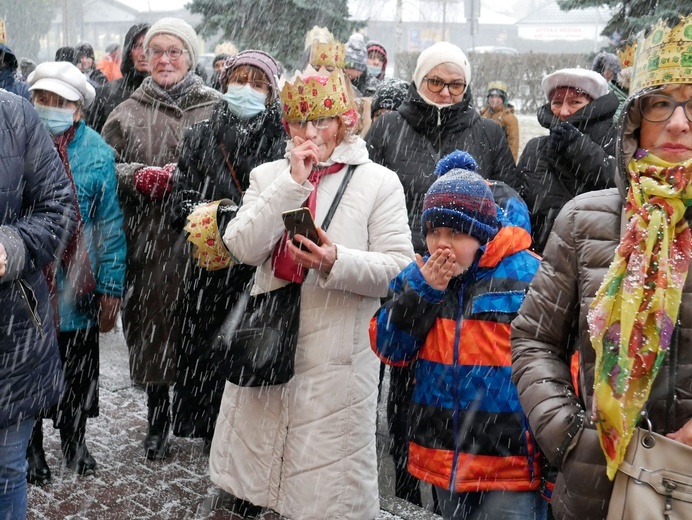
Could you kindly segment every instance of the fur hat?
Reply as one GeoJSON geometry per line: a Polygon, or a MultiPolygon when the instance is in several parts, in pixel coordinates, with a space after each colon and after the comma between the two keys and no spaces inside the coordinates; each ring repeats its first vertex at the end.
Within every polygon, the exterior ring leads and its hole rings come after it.
{"type": "Polygon", "coordinates": [[[468,153],[457,150],[440,160],[434,173],[439,177],[428,190],[423,200],[422,229],[425,236],[430,229],[438,227],[449,227],[476,238],[482,245],[488,243],[498,232],[500,225],[498,221],[496,205],[488,183],[477,172],[477,163],[468,153]]]}
{"type": "Polygon", "coordinates": [[[558,70],[547,76],[543,80],[541,86],[549,101],[554,90],[561,87],[567,87],[579,90],[587,94],[594,100],[606,95],[609,91],[605,78],[596,72],[590,70],[575,68],[568,68],[558,70]]]}
{"type": "Polygon", "coordinates": [[[144,41],[144,49],[148,48],[151,40],[154,36],[161,34],[168,34],[177,37],[182,41],[185,48],[189,52],[190,70],[194,70],[197,64],[199,49],[199,41],[196,32],[188,23],[181,19],[175,18],[162,18],[153,24],[147,32],[144,41]]]}
{"type": "Polygon", "coordinates": [[[81,101],[85,109],[92,103],[95,97],[95,90],[87,80],[86,76],[74,65],[70,63],[62,61],[63,62],[46,62],[39,64],[33,72],[29,75],[28,80],[30,86],[29,91],[42,90],[52,92],[69,101],[81,101]]]}
{"type": "Polygon", "coordinates": [[[462,69],[464,76],[464,81],[468,86],[471,82],[471,67],[466,56],[460,48],[448,42],[439,42],[426,49],[419,55],[413,76],[413,80],[417,88],[420,89],[423,78],[435,67],[444,63],[453,63],[457,65],[462,69]]]}
{"type": "Polygon", "coordinates": [[[375,92],[372,97],[371,104],[371,114],[375,114],[376,111],[382,109],[391,110],[395,110],[405,101],[409,88],[409,83],[395,78],[383,80],[379,83],[375,92]]]}
{"type": "Polygon", "coordinates": [[[362,71],[367,70],[367,52],[364,38],[362,34],[358,33],[354,33],[349,38],[345,45],[345,51],[346,55],[345,64],[345,68],[350,68],[362,71]]]}

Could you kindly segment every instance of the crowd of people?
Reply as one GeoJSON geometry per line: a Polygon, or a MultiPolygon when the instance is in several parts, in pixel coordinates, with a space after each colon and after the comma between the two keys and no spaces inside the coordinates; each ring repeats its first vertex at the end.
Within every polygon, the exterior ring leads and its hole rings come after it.
{"type": "Polygon", "coordinates": [[[548,134],[531,139],[520,151],[518,122],[506,83],[491,81],[480,111],[474,105],[471,62],[457,45],[441,41],[420,52],[412,78],[389,78],[387,49],[355,32],[344,45],[318,26],[306,35],[302,69],[291,76],[270,53],[255,48],[218,54],[208,83],[198,74],[199,40],[191,25],[174,17],[132,26],[121,44],[111,44],[98,62],[89,43],[59,49],[54,60],[24,69],[7,44],[0,45],[1,198],[4,209],[0,228],[0,364],[0,520],[25,518],[28,484],[46,485],[52,478],[43,447],[43,418],[59,429],[63,466],[82,476],[96,473],[99,465],[87,448],[86,421],[98,415],[99,333],[111,331],[121,315],[132,381],[145,391],[148,412],[143,454],[150,461],[166,461],[172,437],[202,438],[213,483],[233,497],[233,512],[252,519],[269,510],[291,520],[333,519],[374,520],[379,511],[375,418],[385,366],[390,365],[387,417],[397,496],[421,506],[421,483],[432,485],[433,507],[446,520],[605,519],[615,472],[642,412],[658,432],[692,447],[690,283],[692,182],[692,75],[681,59],[670,59],[658,70],[651,59],[692,44],[692,15],[660,22],[639,38],[635,55],[597,54],[592,70],[569,67],[547,73],[541,85],[546,98],[536,117],[548,134]],[[246,298],[297,286],[299,325],[292,378],[281,385],[242,386],[229,381],[211,351],[223,327],[246,298]],[[314,236],[288,233],[281,215],[306,207],[317,225],[314,236]]]}

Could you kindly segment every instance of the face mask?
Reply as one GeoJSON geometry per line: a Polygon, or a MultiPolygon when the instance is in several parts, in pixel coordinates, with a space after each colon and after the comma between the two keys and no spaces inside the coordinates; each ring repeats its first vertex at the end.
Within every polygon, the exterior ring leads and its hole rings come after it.
{"type": "Polygon", "coordinates": [[[52,135],[58,135],[63,133],[71,127],[74,123],[74,109],[69,109],[50,107],[36,104],[35,109],[40,119],[52,135]]]}
{"type": "Polygon", "coordinates": [[[381,74],[382,70],[382,66],[372,66],[368,65],[367,68],[369,75],[376,78],[377,76],[381,74]]]}
{"type": "Polygon", "coordinates": [[[249,119],[265,110],[266,94],[257,91],[247,84],[242,86],[235,84],[230,84],[227,91],[223,96],[227,103],[231,112],[241,119],[249,119]]]}

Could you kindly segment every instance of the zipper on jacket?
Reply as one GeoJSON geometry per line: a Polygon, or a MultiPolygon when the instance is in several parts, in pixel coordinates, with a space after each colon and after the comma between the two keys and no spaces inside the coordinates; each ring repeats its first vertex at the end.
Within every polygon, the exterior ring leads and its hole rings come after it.
{"type": "Polygon", "coordinates": [[[38,310],[38,302],[34,292],[30,285],[25,281],[21,279],[16,281],[23,299],[26,304],[35,327],[43,339],[44,333],[42,323],[38,310]]]}
{"type": "Polygon", "coordinates": [[[459,430],[459,416],[460,408],[458,394],[458,378],[459,356],[458,356],[460,340],[461,330],[463,322],[464,298],[469,278],[471,273],[476,271],[471,267],[466,273],[462,274],[463,280],[461,287],[458,294],[458,307],[455,328],[455,333],[453,357],[453,385],[452,390],[454,405],[453,412],[454,450],[449,491],[453,493],[455,488],[459,451],[459,441],[461,434],[459,430]]]}

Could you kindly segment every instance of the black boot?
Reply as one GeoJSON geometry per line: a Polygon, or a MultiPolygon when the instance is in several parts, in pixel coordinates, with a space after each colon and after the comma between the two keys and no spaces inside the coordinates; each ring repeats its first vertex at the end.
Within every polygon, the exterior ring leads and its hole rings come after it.
{"type": "Polygon", "coordinates": [[[85,436],[86,418],[80,418],[75,421],[67,425],[60,427],[61,446],[63,457],[66,467],[80,475],[94,475],[97,465],[95,459],[91,456],[85,443],[85,436]]]}
{"type": "Polygon", "coordinates": [[[28,483],[36,485],[44,485],[51,480],[51,473],[46,461],[43,445],[42,418],[36,420],[27,449],[27,460],[28,464],[27,479],[28,483]]]}
{"type": "Polygon", "coordinates": [[[168,385],[147,385],[148,411],[148,428],[147,435],[144,441],[144,449],[146,458],[150,460],[163,460],[168,454],[169,448],[168,439],[170,427],[170,406],[169,389],[168,385]]]}

